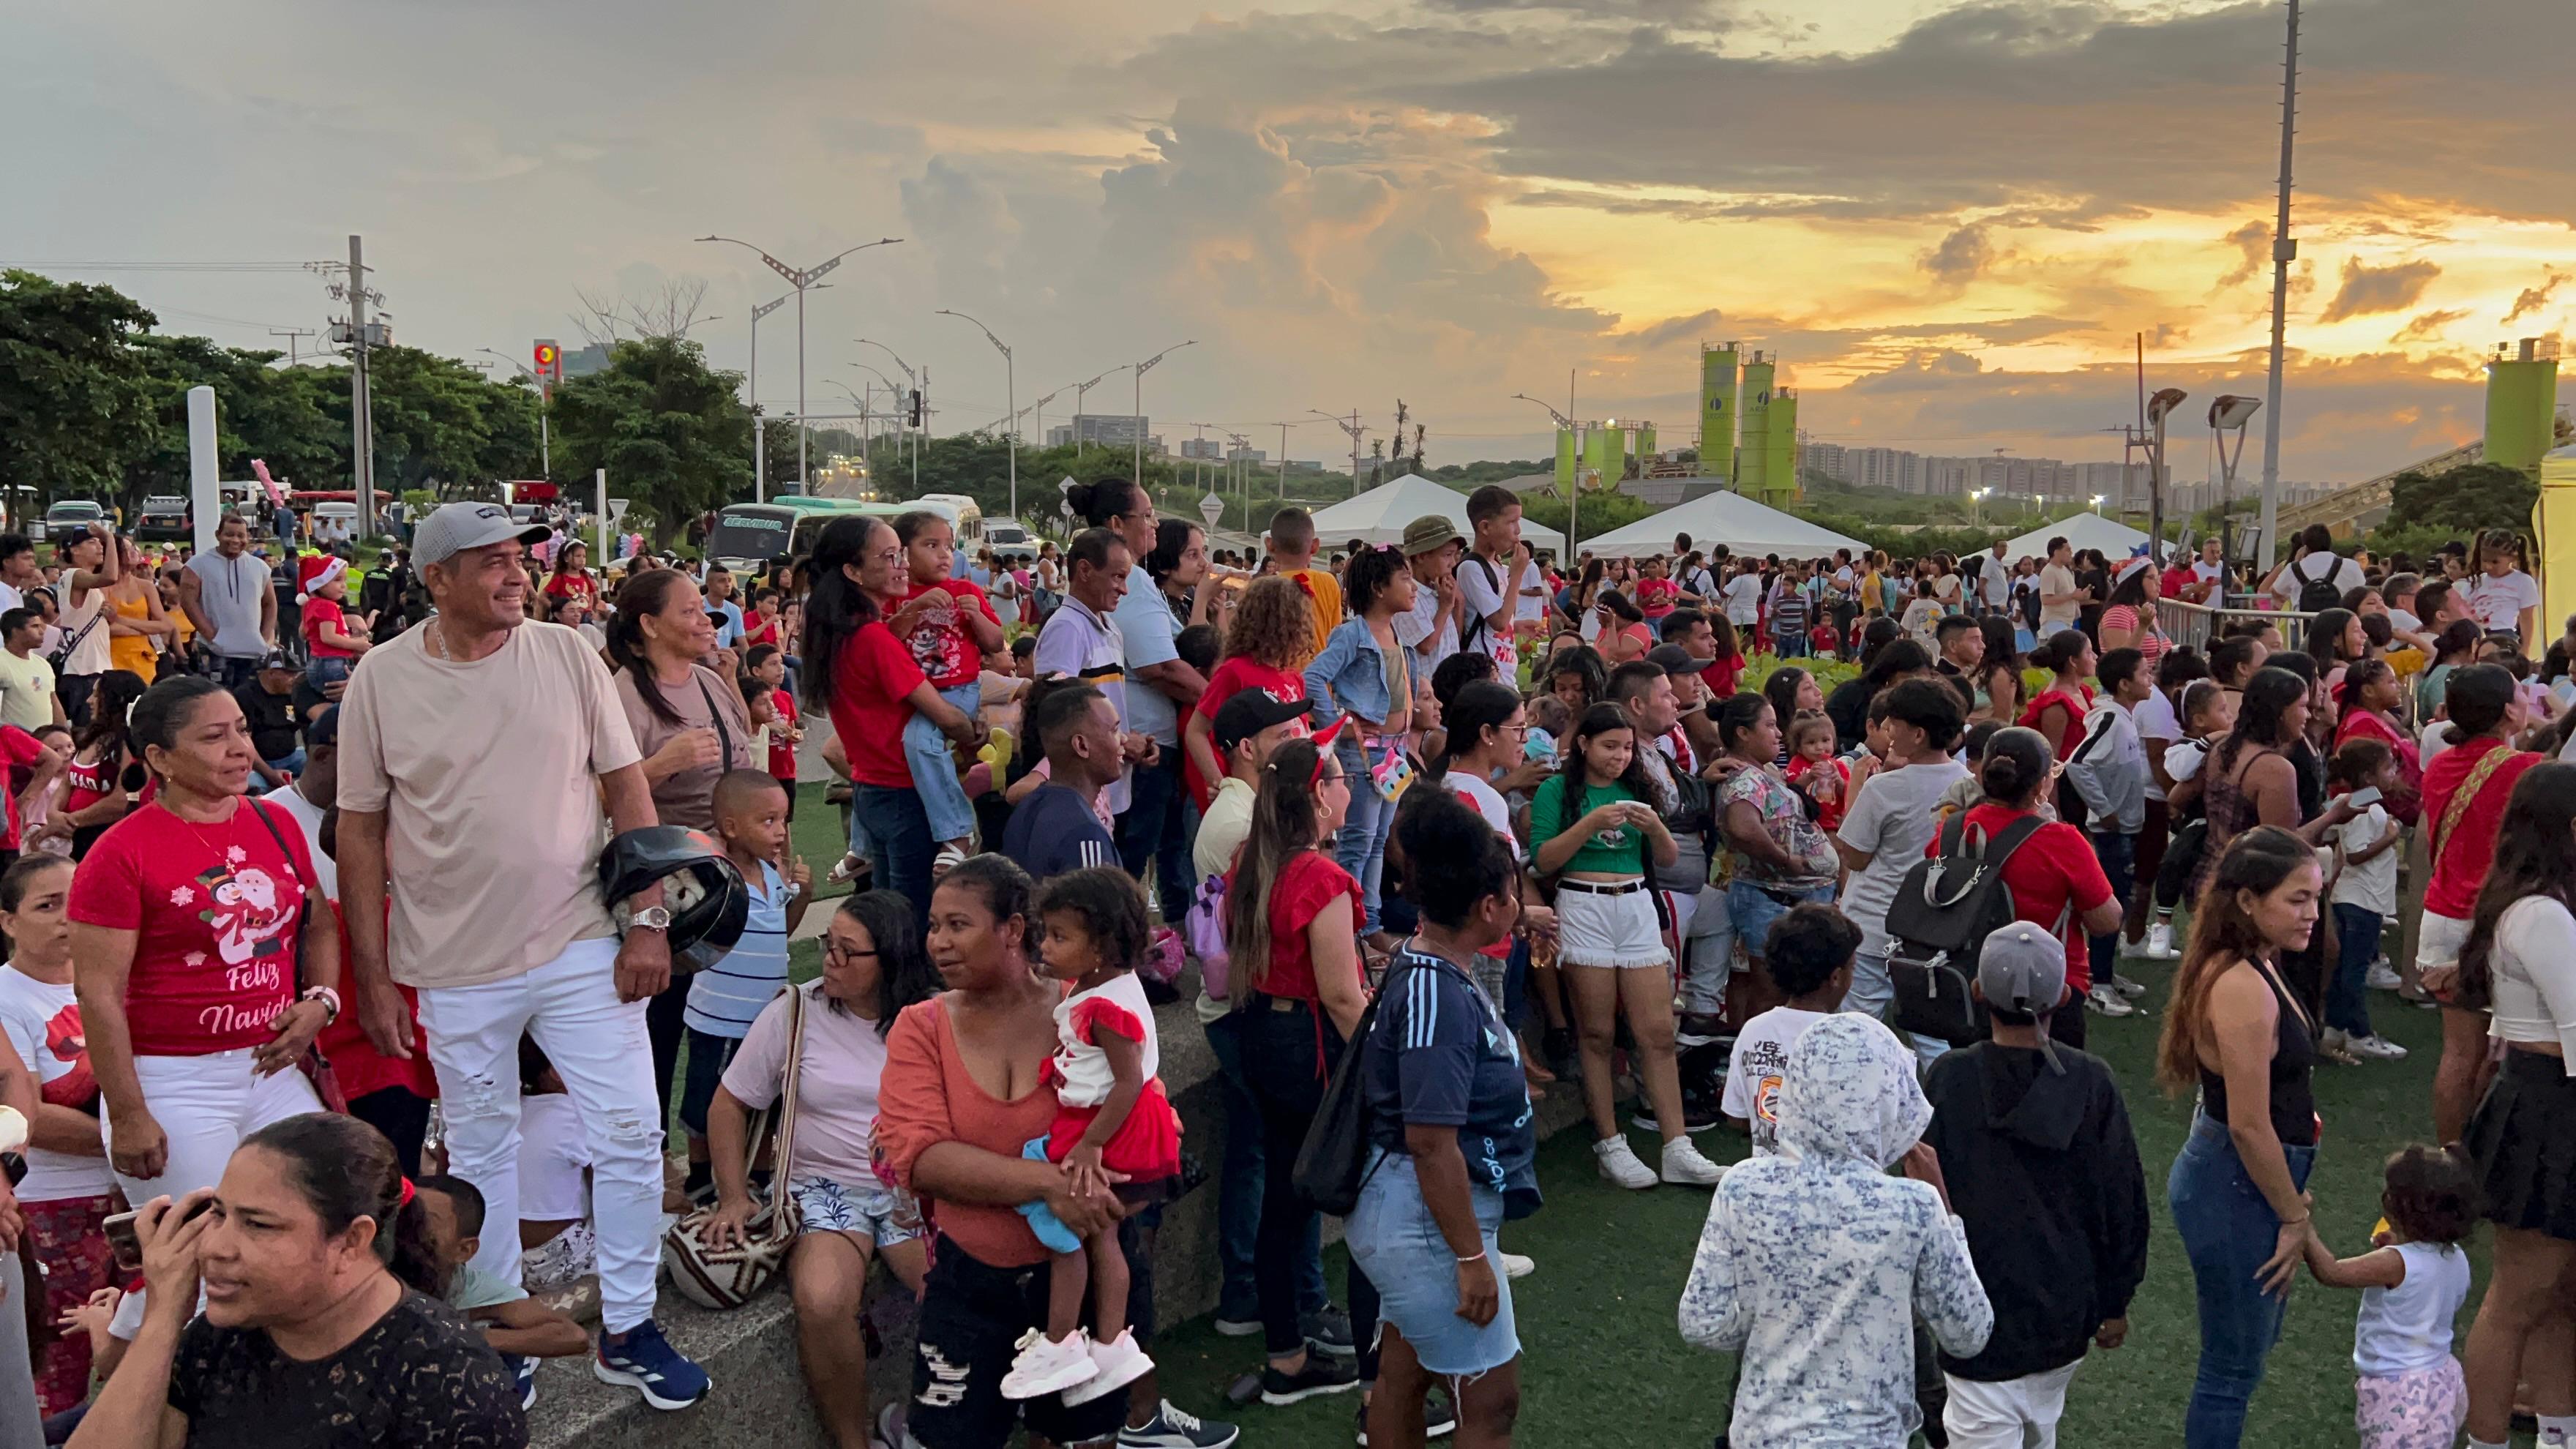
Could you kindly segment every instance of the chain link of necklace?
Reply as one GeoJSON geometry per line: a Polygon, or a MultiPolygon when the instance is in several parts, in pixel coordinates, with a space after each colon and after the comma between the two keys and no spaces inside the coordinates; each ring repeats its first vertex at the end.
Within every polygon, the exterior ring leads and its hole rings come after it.
{"type": "Polygon", "coordinates": [[[443,661],[453,662],[448,652],[442,630],[439,626],[439,621],[433,618],[424,624],[424,643],[427,649],[434,657],[443,661]]]}

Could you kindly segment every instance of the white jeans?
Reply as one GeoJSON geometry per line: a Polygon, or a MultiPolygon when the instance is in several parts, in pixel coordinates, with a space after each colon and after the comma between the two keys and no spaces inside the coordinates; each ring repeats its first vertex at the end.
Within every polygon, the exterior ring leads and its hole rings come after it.
{"type": "MultiPolygon", "coordinates": [[[[239,1142],[261,1128],[289,1117],[322,1109],[305,1075],[292,1067],[262,1078],[254,1073],[251,1047],[204,1056],[137,1056],[135,1067],[147,1107],[168,1140],[168,1158],[161,1176],[146,1181],[116,1174],[129,1202],[138,1206],[164,1193],[175,1198],[196,1189],[216,1186],[239,1142]]],[[[103,1117],[102,1134],[113,1154],[113,1132],[103,1117]]]]}
{"type": "Polygon", "coordinates": [[[615,939],[576,941],[558,959],[510,980],[463,987],[424,988],[418,992],[419,1014],[439,1083],[452,1173],[480,1187],[488,1207],[475,1266],[513,1284],[520,1280],[518,1161],[521,1142],[518,1053],[522,1033],[535,1037],[580,1110],[592,1157],[592,1204],[605,1328],[621,1333],[652,1317],[660,1252],[664,1113],[659,1108],[643,1001],[620,1002],[614,982],[615,939]]]}
{"type": "Polygon", "coordinates": [[[1972,1381],[1944,1374],[1949,1396],[1943,1420],[1953,1449],[2054,1449],[2069,1383],[2081,1362],[2080,1358],[2058,1369],[1998,1382],[1972,1381]]]}

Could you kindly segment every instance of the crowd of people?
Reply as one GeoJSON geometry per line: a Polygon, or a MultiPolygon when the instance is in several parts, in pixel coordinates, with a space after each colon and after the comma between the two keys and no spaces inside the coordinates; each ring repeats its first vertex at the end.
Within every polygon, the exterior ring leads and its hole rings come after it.
{"type": "Polygon", "coordinates": [[[43,1300],[0,1324],[30,1377],[0,1376],[0,1445],[267,1442],[280,1422],[332,1425],[320,1443],[517,1444],[554,1357],[672,1412],[720,1391],[660,1328],[666,1243],[715,1261],[775,1247],[815,1413],[844,1449],[984,1449],[1021,1427],[1058,1445],[1226,1446],[1247,1431],[1174,1405],[1155,1371],[1155,1237],[1168,1203],[1215,1176],[1220,1334],[1258,1338],[1262,1404],[1354,1392],[1359,1443],[1510,1443],[1523,1389],[1507,1227],[1539,1211],[1534,1100],[1576,1095],[1606,1182],[1712,1193],[1678,1313],[1683,1339],[1736,1355],[1731,1445],[2050,1444],[2084,1356],[2120,1347],[2152,1243],[2130,1096],[2085,1037],[2149,993],[2125,962],[2173,962],[2156,1077],[2198,1101],[2166,1192],[2201,1305],[2186,1443],[2237,1444],[2295,1272],[2358,1291],[2356,1425],[2365,1445],[2497,1445],[2524,1411],[2548,1444],[2576,1431],[2576,1101],[2562,1059],[2576,1015],[2576,635],[2545,642],[2517,539],[2493,534],[2425,562],[2345,556],[2315,530],[2271,577],[2143,556],[1737,558],[1722,546],[1553,567],[1522,542],[1519,498],[1492,487],[1380,544],[1329,549],[1300,508],[1272,517],[1259,556],[1210,556],[1206,532],[1115,478],[1067,488],[1068,539],[1031,559],[962,558],[940,513],[844,517],[752,579],[640,551],[595,570],[581,541],[488,503],[441,506],[357,577],[353,550],[261,549],[228,517],[212,552],[155,558],[103,526],[54,554],[0,536],[0,751],[12,764],[0,881],[0,1099],[25,1128],[0,1215],[0,1290],[43,1300]],[[2428,1140],[2388,1161],[2379,1239],[2342,1258],[2314,1230],[2315,1072],[2403,1057],[2372,1016],[2420,1007],[2444,1020],[2428,1140]],[[603,880],[602,846],[658,825],[694,831],[746,902],[727,940],[675,950],[665,884],[603,880]],[[847,836],[814,980],[789,979],[819,876],[791,847],[802,757],[846,779],[847,836]],[[1204,1030],[1222,1078],[1224,1148],[1202,1167],[1159,1076],[1162,1029],[1204,1030]],[[921,1302],[906,1401],[871,1402],[863,1302],[876,1261],[921,1302]],[[2491,1222],[2497,1271],[2459,1357],[2450,1342],[2476,1225],[2491,1222]],[[1318,1246],[1328,1211],[1351,1244],[1337,1295],[1318,1246]],[[1704,1134],[1746,1132],[1752,1157],[1728,1171],[1704,1134]]]}

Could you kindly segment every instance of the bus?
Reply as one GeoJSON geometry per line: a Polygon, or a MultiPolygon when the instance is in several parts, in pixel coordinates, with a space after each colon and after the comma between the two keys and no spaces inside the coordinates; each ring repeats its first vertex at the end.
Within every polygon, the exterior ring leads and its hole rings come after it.
{"type": "Polygon", "coordinates": [[[720,511],[703,549],[705,558],[738,572],[759,569],[779,558],[803,558],[811,553],[820,530],[837,517],[868,515],[890,518],[909,509],[910,505],[787,495],[759,503],[737,503],[720,511]]]}

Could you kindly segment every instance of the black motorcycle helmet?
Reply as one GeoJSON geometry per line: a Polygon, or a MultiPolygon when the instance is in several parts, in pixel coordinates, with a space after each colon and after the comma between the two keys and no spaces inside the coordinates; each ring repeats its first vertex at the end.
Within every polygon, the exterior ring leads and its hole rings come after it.
{"type": "Polygon", "coordinates": [[[629,924],[629,899],[658,881],[663,887],[663,904],[672,917],[667,934],[674,973],[691,972],[714,964],[736,947],[747,921],[749,894],[741,873],[710,834],[674,825],[659,825],[620,833],[610,842],[599,861],[601,887],[621,936],[629,924]]]}

